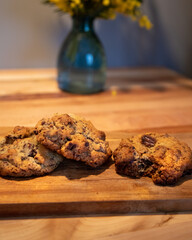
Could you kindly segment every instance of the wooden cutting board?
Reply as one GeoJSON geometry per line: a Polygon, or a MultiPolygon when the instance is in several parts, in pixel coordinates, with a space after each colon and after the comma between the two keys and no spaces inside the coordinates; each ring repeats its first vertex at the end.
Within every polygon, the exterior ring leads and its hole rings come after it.
{"type": "MultiPolygon", "coordinates": [[[[181,212],[192,211],[192,175],[184,176],[175,187],[167,187],[157,186],[148,178],[134,179],[116,174],[113,161],[111,160],[99,169],[91,169],[83,164],[72,161],[66,161],[62,164],[51,174],[42,177],[22,179],[10,178],[0,178],[0,218],[10,217],[51,216],[80,215],[137,213],[181,212]]],[[[125,132],[110,132],[106,134],[112,150],[116,148],[121,138],[126,137],[133,133],[125,132]]],[[[182,129],[173,135],[186,142],[192,148],[192,127],[186,129],[182,129]]],[[[8,131],[8,127],[0,128],[0,136],[8,131]]]]}

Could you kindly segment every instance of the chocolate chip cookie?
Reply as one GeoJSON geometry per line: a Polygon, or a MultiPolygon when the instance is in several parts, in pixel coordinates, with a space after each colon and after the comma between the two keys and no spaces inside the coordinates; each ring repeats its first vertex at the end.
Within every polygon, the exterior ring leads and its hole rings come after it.
{"type": "Polygon", "coordinates": [[[0,176],[26,177],[35,175],[39,176],[50,172],[54,170],[59,164],[63,159],[60,155],[48,149],[41,144],[37,142],[37,138],[33,130],[25,127],[15,127],[13,131],[9,134],[4,137],[0,137],[0,176]]]}
{"type": "Polygon", "coordinates": [[[36,131],[38,141],[46,147],[64,156],[65,158],[83,162],[92,167],[97,167],[101,165],[106,162],[111,155],[111,151],[108,143],[105,139],[105,133],[96,129],[91,122],[79,117],[71,115],[65,114],[60,115],[55,115],[50,118],[44,118],[37,123],[35,131],[36,131]]]}
{"type": "Polygon", "coordinates": [[[113,156],[117,173],[124,174],[132,177],[139,178],[143,176],[147,176],[152,178],[153,182],[160,185],[171,185],[177,182],[179,178],[183,175],[188,171],[192,169],[192,152],[190,148],[185,143],[181,142],[174,137],[168,135],[168,134],[149,133],[147,134],[143,134],[125,139],[123,139],[117,149],[114,151],[113,156]]]}

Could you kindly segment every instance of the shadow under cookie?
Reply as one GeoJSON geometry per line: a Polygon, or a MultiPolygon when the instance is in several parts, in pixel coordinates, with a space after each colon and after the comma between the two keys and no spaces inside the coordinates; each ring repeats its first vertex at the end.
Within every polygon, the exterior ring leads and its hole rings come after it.
{"type": "Polygon", "coordinates": [[[93,168],[87,165],[86,165],[80,161],[71,160],[65,159],[56,170],[49,174],[51,176],[65,176],[68,180],[72,180],[85,178],[91,175],[95,175],[95,176],[99,175],[109,168],[113,163],[112,159],[110,158],[108,161],[101,166],[97,168],[93,168]]]}
{"type": "MultiPolygon", "coordinates": [[[[157,187],[168,187],[172,188],[182,185],[186,182],[192,180],[192,175],[189,173],[185,175],[180,178],[179,178],[177,182],[169,185],[166,185],[156,184],[157,187]]],[[[144,176],[139,178],[127,176],[126,174],[116,173],[123,178],[127,178],[127,181],[129,181],[129,179],[136,180],[138,184],[139,183],[141,183],[139,182],[143,183],[143,181],[150,181],[152,185],[153,184],[154,186],[154,183],[151,178],[151,177],[144,176]]]]}
{"type": "Polygon", "coordinates": [[[8,180],[19,181],[29,181],[40,177],[42,178],[48,176],[54,177],[61,176],[65,176],[68,180],[72,180],[85,178],[89,176],[94,175],[96,176],[101,174],[109,168],[113,163],[112,159],[110,158],[108,161],[101,166],[97,168],[93,168],[87,165],[86,165],[80,161],[71,160],[65,159],[64,160],[54,171],[41,176],[21,177],[11,177],[7,176],[1,177],[8,180]]]}

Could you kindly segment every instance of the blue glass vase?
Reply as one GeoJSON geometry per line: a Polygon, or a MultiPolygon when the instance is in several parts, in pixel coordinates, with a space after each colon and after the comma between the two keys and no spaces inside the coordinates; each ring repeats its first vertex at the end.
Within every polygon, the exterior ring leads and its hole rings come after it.
{"type": "Polygon", "coordinates": [[[73,16],[73,25],[72,30],[64,42],[61,48],[58,59],[58,80],[59,88],[62,90],[74,93],[85,94],[95,93],[103,90],[105,85],[106,77],[106,60],[105,53],[103,47],[94,30],[94,18],[88,17],[81,17],[73,16]]]}

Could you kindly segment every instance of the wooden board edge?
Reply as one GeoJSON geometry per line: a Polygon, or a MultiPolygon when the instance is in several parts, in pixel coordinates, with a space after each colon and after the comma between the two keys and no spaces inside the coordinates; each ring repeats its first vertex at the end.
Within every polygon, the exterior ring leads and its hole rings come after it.
{"type": "Polygon", "coordinates": [[[72,216],[87,215],[85,216],[94,215],[105,215],[128,214],[141,214],[145,213],[149,214],[156,213],[184,212],[186,213],[192,211],[192,199],[179,199],[177,200],[147,200],[143,201],[139,200],[135,201],[115,201],[89,202],[51,203],[47,203],[15,204],[0,204],[0,219],[12,218],[33,217],[57,217],[72,216]]]}

